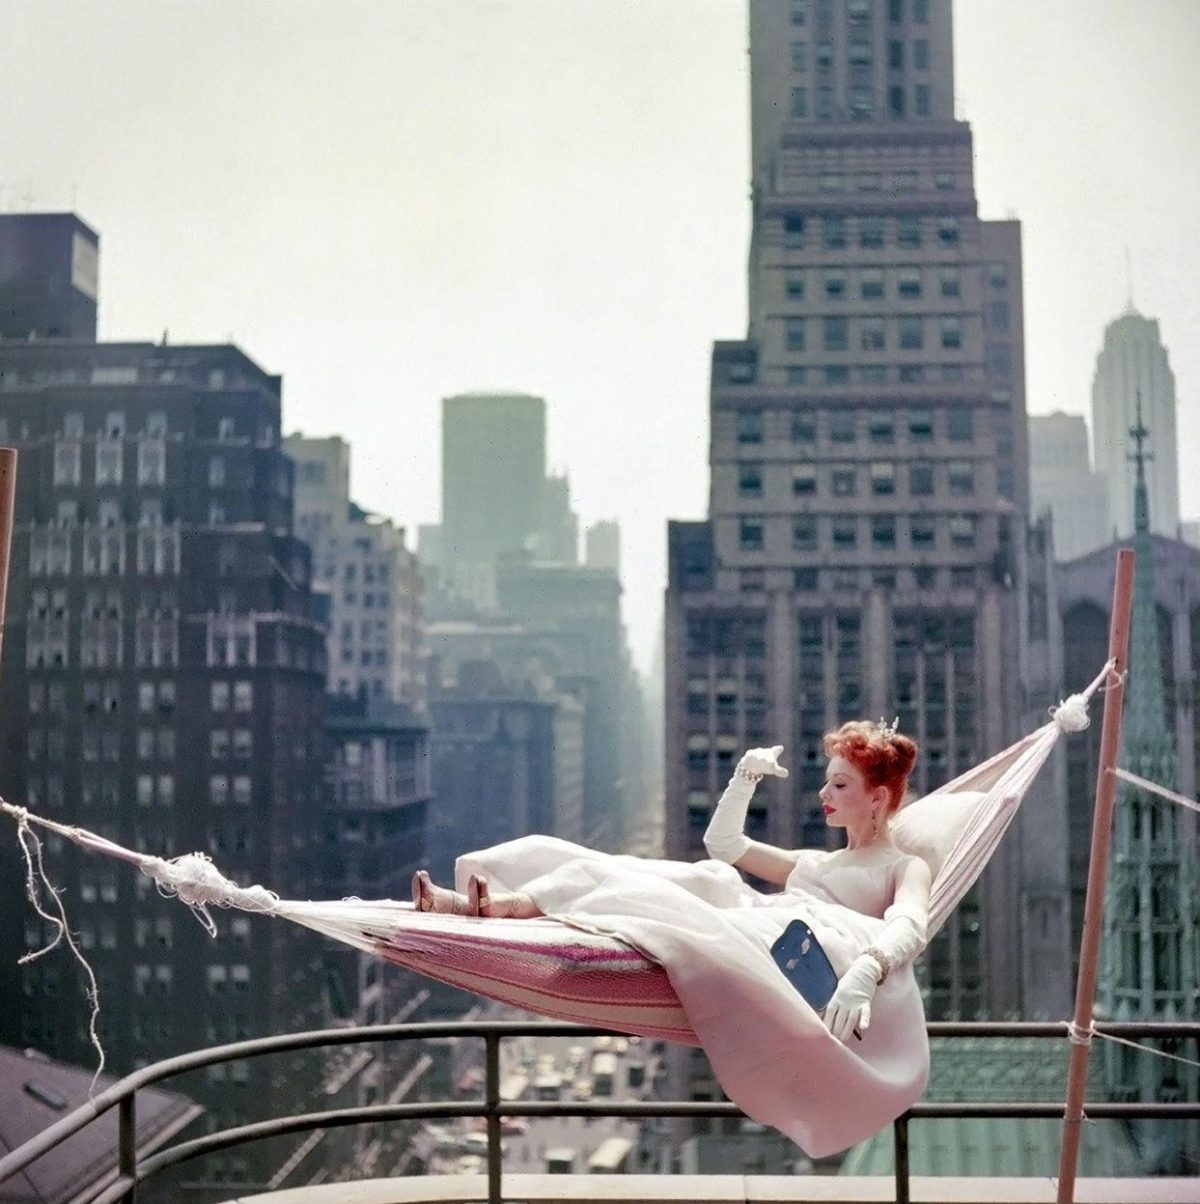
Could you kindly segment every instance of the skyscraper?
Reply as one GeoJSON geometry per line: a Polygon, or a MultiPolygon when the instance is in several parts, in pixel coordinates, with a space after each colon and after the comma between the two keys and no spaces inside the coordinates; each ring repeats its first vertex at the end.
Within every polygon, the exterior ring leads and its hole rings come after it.
{"type": "Polygon", "coordinates": [[[495,562],[498,555],[531,549],[542,527],[544,486],[546,475],[546,430],[545,401],[539,397],[515,393],[477,393],[443,399],[442,460],[442,521],[440,537],[440,569],[443,584],[487,608],[494,605],[495,562]]]}
{"type": "Polygon", "coordinates": [[[1180,516],[1175,382],[1166,348],[1162,344],[1157,320],[1145,317],[1131,307],[1106,327],[1102,348],[1097,357],[1092,390],[1092,425],[1095,469],[1107,479],[1110,512],[1119,537],[1132,535],[1135,504],[1136,470],[1129,457],[1128,432],[1135,424],[1139,398],[1146,427],[1152,432],[1148,451],[1154,465],[1148,479],[1151,531],[1174,538],[1178,535],[1180,516]]]}
{"type": "MultiPolygon", "coordinates": [[[[711,381],[710,512],[707,522],[671,524],[666,626],[667,855],[702,856],[701,834],[740,749],[757,744],[784,743],[792,778],[761,788],[750,811],[750,835],[789,848],[829,840],[816,795],[824,773],[821,734],[844,719],[894,714],[923,747],[912,788],[922,793],[1004,745],[1024,723],[1026,577],[1022,552],[1029,498],[1023,368],[1020,233],[1018,223],[982,221],[975,208],[970,127],[954,119],[950,0],[796,0],[789,4],[750,0],[752,212],[748,336],[714,347],[711,381]]],[[[1021,983],[1011,969],[1028,923],[1016,848],[1002,847],[988,873],[926,957],[932,1014],[968,1017],[1019,1010],[1021,983]]]]}
{"type": "Polygon", "coordinates": [[[1055,558],[1060,561],[1070,560],[1108,544],[1112,536],[1108,505],[1108,491],[1106,479],[1091,468],[1086,424],[1082,416],[1056,412],[1049,415],[1029,416],[1029,435],[1032,511],[1037,516],[1049,509],[1052,516],[1055,558]]]}

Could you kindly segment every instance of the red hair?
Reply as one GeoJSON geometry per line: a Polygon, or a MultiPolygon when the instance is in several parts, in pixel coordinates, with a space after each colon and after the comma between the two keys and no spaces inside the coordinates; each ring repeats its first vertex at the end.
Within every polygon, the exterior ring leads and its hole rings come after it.
{"type": "Polygon", "coordinates": [[[889,816],[899,809],[918,751],[918,745],[906,735],[885,733],[878,724],[868,721],[851,721],[823,736],[824,751],[827,757],[841,756],[852,764],[862,775],[869,789],[885,786],[889,797],[887,809],[889,816]]]}

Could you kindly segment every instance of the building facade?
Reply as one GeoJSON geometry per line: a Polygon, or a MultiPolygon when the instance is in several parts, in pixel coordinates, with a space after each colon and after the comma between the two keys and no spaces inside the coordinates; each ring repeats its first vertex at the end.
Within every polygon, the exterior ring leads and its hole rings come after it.
{"type": "Polygon", "coordinates": [[[96,338],[99,282],[99,235],[73,214],[0,214],[0,339],[54,338],[92,340],[96,338]]]}
{"type": "Polygon", "coordinates": [[[1157,321],[1142,315],[1131,307],[1106,327],[1102,347],[1097,357],[1092,388],[1093,461],[1097,472],[1105,478],[1109,493],[1109,510],[1119,536],[1126,539],[1133,533],[1136,475],[1131,459],[1128,433],[1135,424],[1139,400],[1146,425],[1152,433],[1149,449],[1153,467],[1147,478],[1152,532],[1174,538],[1178,537],[1180,520],[1175,380],[1157,321]]]}
{"type": "MultiPolygon", "coordinates": [[[[0,439],[20,452],[0,709],[4,793],[55,819],[91,829],[129,847],[168,856],[204,849],[229,877],[304,896],[313,890],[311,835],[324,802],[324,630],[313,614],[308,548],[292,534],[292,466],[279,445],[280,383],[235,348],[0,341],[0,439]]],[[[282,925],[222,916],[216,942],[173,901],[161,898],[150,881],[51,838],[46,841],[48,877],[74,901],[81,948],[92,953],[100,988],[100,1028],[111,1069],[122,1073],[195,1044],[197,1037],[214,1043],[306,1026],[321,1015],[312,985],[319,943],[282,925]]],[[[21,954],[43,946],[50,935],[20,902],[21,874],[5,874],[1,996],[3,1038],[85,1066],[92,1060],[84,983],[73,964],[54,954],[12,971],[21,954]]],[[[212,1079],[194,1090],[214,1127],[289,1107],[306,1085],[263,1062],[238,1067],[232,1085],[212,1079]]],[[[226,1182],[260,1184],[279,1159],[278,1151],[253,1149],[220,1156],[189,1170],[226,1182]]]]}
{"type": "Polygon", "coordinates": [[[376,702],[403,703],[421,711],[426,701],[423,580],[416,554],[407,548],[405,530],[388,518],[365,511],[350,499],[350,447],[341,437],[312,438],[296,432],[284,439],[285,450],[296,465],[295,510],[296,533],[313,548],[314,588],[323,595],[327,606],[329,691],[343,697],[362,694],[376,702]]]}
{"type": "Polygon", "coordinates": [[[1061,561],[1071,560],[1110,543],[1113,535],[1109,514],[1108,486],[1105,478],[1091,468],[1087,428],[1083,416],[1058,413],[1029,417],[1029,433],[1032,513],[1037,516],[1049,511],[1052,519],[1055,558],[1061,561]]]}
{"type": "MultiPolygon", "coordinates": [[[[666,630],[666,844],[669,857],[696,857],[711,810],[743,747],[782,742],[793,776],[760,789],[750,812],[750,835],[784,846],[823,845],[829,838],[816,794],[824,775],[821,734],[848,717],[894,715],[923,748],[912,787],[922,794],[1006,744],[1022,725],[1029,672],[1025,517],[1029,500],[1023,372],[1020,235],[1017,223],[980,221],[973,191],[971,129],[953,117],[950,5],[946,2],[881,5],[845,0],[840,3],[750,3],[753,225],[747,339],[715,344],[712,363],[709,520],[671,525],[666,630]]],[[[931,1014],[970,1017],[1018,1011],[1022,986],[1010,967],[1022,931],[1021,896],[1010,888],[1018,871],[1002,854],[927,955],[931,1014]]]]}

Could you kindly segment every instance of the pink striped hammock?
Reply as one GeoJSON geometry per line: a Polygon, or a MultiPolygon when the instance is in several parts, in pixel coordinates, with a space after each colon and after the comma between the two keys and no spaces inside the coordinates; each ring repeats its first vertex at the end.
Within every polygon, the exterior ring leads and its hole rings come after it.
{"type": "MultiPolygon", "coordinates": [[[[57,824],[0,801],[0,808],[17,817],[24,846],[31,821],[56,831],[82,846],[132,862],[191,907],[210,930],[216,931],[207,908],[216,905],[278,916],[433,979],[547,1017],[692,1045],[699,1044],[664,969],[619,938],[585,931],[558,919],[488,919],[415,912],[411,903],[386,900],[291,901],[258,886],[242,888],[222,876],[204,854],[191,854],[171,861],[133,852],[84,830],[57,824]]],[[[893,822],[893,839],[904,850],[927,859],[933,872],[929,933],[935,933],[981,873],[1015,815],[1025,793],[1064,731],[1080,731],[1088,725],[1086,704],[1113,666],[1109,663],[1086,690],[1052,709],[1053,720],[931,794],[907,804],[893,822]]]]}

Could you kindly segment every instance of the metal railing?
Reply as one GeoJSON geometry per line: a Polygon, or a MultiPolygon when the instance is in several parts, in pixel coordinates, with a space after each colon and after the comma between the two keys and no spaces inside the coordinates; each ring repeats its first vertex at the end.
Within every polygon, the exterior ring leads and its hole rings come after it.
{"type": "MultiPolygon", "coordinates": [[[[500,1095],[500,1045],[506,1039],[521,1037],[573,1037],[610,1034],[610,1030],[559,1023],[515,1021],[398,1024],[303,1032],[217,1046],[158,1062],[128,1075],[0,1160],[0,1185],[111,1109],[118,1109],[117,1178],[90,1198],[89,1204],[136,1203],[137,1187],[165,1169],[192,1159],[253,1141],[307,1131],[385,1121],[483,1117],[487,1128],[487,1179],[489,1204],[503,1204],[501,1117],[608,1116],[630,1118],[738,1117],[743,1113],[733,1104],[726,1102],[668,1101],[504,1101],[500,1095]],[[175,1143],[138,1161],[136,1134],[136,1093],[153,1084],[198,1069],[235,1060],[306,1049],[386,1041],[426,1040],[449,1037],[483,1039],[485,1056],[484,1098],[479,1100],[370,1105],[267,1119],[175,1143]]],[[[934,1118],[1062,1118],[1062,1102],[1021,1103],[919,1102],[893,1122],[896,1204],[910,1204],[908,1129],[911,1121],[934,1118]]],[[[935,1022],[927,1025],[929,1037],[1024,1038],[1065,1039],[1063,1024],[1011,1022],[935,1022]]],[[[1200,1119],[1200,1102],[1184,1103],[1091,1103],[1086,1110],[1090,1119],[1200,1119]]],[[[1200,1047],[1200,1022],[1181,1023],[1118,1023],[1095,1025],[1095,1032],[1129,1039],[1190,1040],[1200,1047]]]]}

